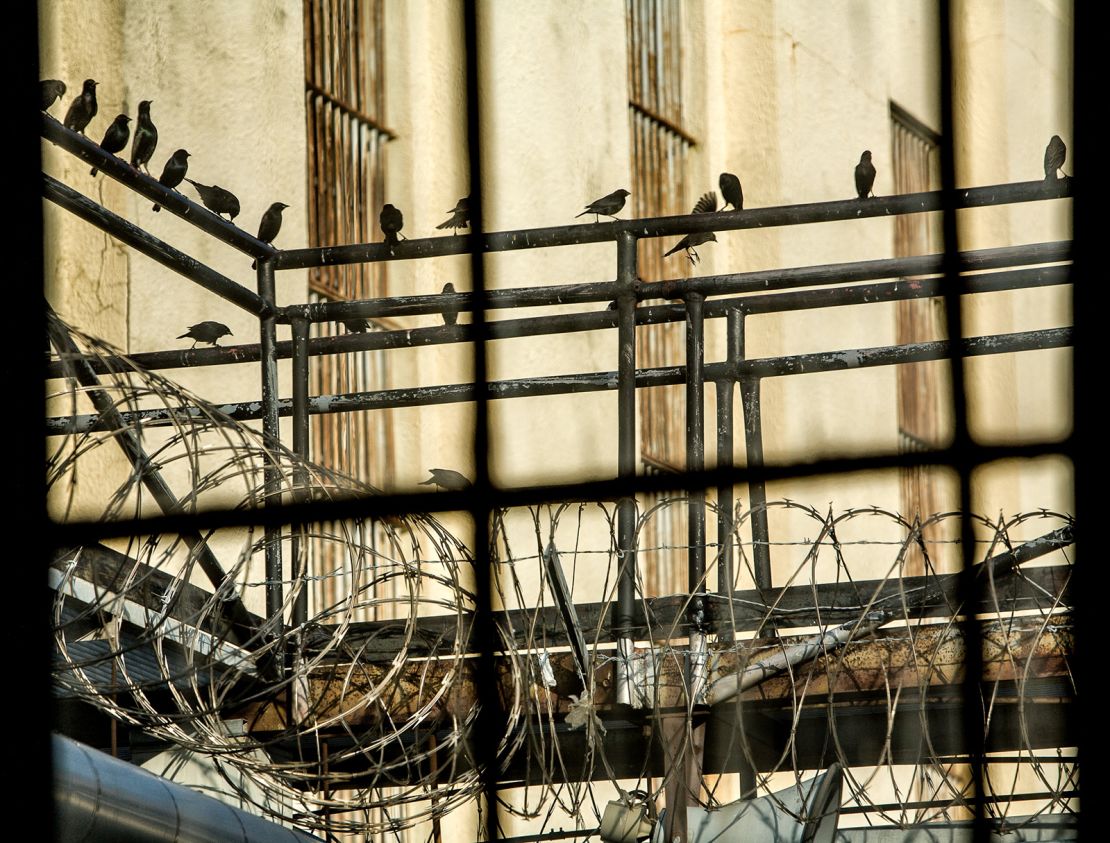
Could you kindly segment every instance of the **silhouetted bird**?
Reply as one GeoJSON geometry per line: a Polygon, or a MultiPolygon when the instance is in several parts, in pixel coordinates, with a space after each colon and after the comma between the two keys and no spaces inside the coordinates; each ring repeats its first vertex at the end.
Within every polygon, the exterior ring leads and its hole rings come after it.
{"type": "Polygon", "coordinates": [[[403,226],[403,216],[401,210],[388,203],[383,206],[379,216],[380,227],[385,236],[385,242],[390,245],[390,250],[399,243],[400,233],[403,226]]]}
{"type": "Polygon", "coordinates": [[[732,204],[734,210],[742,210],[744,201],[743,194],[740,181],[736,175],[726,172],[719,175],[719,186],[723,200],[722,211],[725,206],[732,204]]]}
{"type": "Polygon", "coordinates": [[[86,127],[97,112],[96,88],[98,83],[91,79],[86,79],[83,84],[82,92],[74,99],[66,113],[63,123],[65,127],[83,134],[86,127]]]}
{"type": "Polygon", "coordinates": [[[1058,178],[1058,172],[1065,162],[1066,156],[1066,145],[1058,135],[1054,135],[1051,139],[1045,150],[1044,161],[1045,180],[1058,178]]]}
{"type": "MultiPolygon", "coordinates": [[[[453,325],[457,324],[458,312],[458,307],[453,305],[446,305],[442,314],[445,325],[453,325]]],[[[455,295],[457,291],[454,287],[452,282],[448,282],[443,286],[441,294],[446,296],[449,295],[455,295]]]]}
{"type": "Polygon", "coordinates": [[[872,163],[872,154],[869,150],[862,153],[860,160],[855,169],[855,182],[857,194],[859,199],[866,199],[873,191],[873,186],[876,176],[876,170],[872,163]]]}
{"type": "Polygon", "coordinates": [[[210,210],[217,214],[228,214],[230,219],[234,220],[240,210],[239,200],[229,191],[217,185],[207,186],[186,177],[185,180],[194,186],[198,192],[204,205],[210,210]]]}
{"type": "Polygon", "coordinates": [[[215,347],[219,338],[226,335],[232,335],[232,331],[224,324],[214,321],[204,321],[189,327],[188,331],[176,338],[190,338],[194,340],[192,348],[199,342],[209,343],[215,347]]]}
{"type": "Polygon", "coordinates": [[[577,215],[576,218],[591,213],[595,214],[595,222],[599,222],[598,215],[606,215],[615,218],[615,214],[619,212],[624,206],[626,197],[631,193],[624,189],[619,189],[588,204],[583,212],[577,215]]]}
{"type": "Polygon", "coordinates": [[[362,333],[368,331],[370,326],[367,319],[356,317],[354,318],[344,319],[340,320],[349,333],[362,333]]]}
{"type": "Polygon", "coordinates": [[[280,202],[274,202],[264,213],[261,219],[257,237],[261,241],[271,244],[280,231],[282,223],[282,211],[290,206],[280,202]]]}
{"type": "Polygon", "coordinates": [[[467,477],[456,471],[448,469],[433,468],[429,470],[432,476],[418,485],[433,485],[444,490],[463,491],[470,488],[473,484],[467,477]]]}
{"type": "Polygon", "coordinates": [[[139,105],[139,116],[132,144],[131,159],[131,165],[137,169],[144,169],[149,173],[148,163],[157,145],[158,137],[158,132],[151,119],[150,112],[151,101],[141,101],[139,105]]]}
{"type": "MultiPolygon", "coordinates": [[[[169,189],[176,189],[186,175],[188,168],[188,159],[191,155],[184,149],[177,149],[165,164],[158,182],[169,189]]],[[[153,207],[153,212],[159,212],[162,207],[156,203],[153,207]]]]}
{"type": "Polygon", "coordinates": [[[48,110],[66,91],[66,84],[60,80],[49,79],[41,81],[42,110],[48,110]]]}
{"type": "Polygon", "coordinates": [[[465,228],[469,226],[469,195],[458,200],[456,206],[447,213],[453,215],[444,222],[436,226],[437,230],[465,228]]]}
{"type": "MultiPolygon", "coordinates": [[[[130,129],[128,125],[132,118],[125,114],[118,114],[108,129],[99,145],[107,152],[117,154],[126,147],[130,134],[130,129]]],[[[95,177],[99,170],[94,166],[89,173],[95,177]]]]}
{"type": "Polygon", "coordinates": [[[697,264],[700,259],[695,247],[708,242],[716,242],[716,238],[713,232],[689,233],[671,249],[665,253],[664,257],[669,256],[680,250],[685,250],[688,258],[692,264],[697,264]]]}
{"type": "Polygon", "coordinates": [[[717,194],[713,191],[709,191],[699,198],[691,213],[702,213],[713,212],[717,210],[717,194]]]}
{"type": "MultiPolygon", "coordinates": [[[[690,233],[671,249],[665,253],[664,258],[680,250],[685,250],[688,258],[692,264],[696,264],[700,259],[696,251],[695,247],[708,242],[717,242],[714,232],[690,233]]],[[[713,191],[709,191],[700,197],[692,210],[694,214],[715,212],[717,208],[717,194],[713,191]]]]}
{"type": "MultiPolygon", "coordinates": [[[[290,206],[280,202],[274,202],[263,214],[258,232],[257,238],[263,242],[271,244],[280,231],[282,220],[282,211],[290,206]]],[[[256,262],[252,262],[252,269],[257,269],[256,262]]]]}

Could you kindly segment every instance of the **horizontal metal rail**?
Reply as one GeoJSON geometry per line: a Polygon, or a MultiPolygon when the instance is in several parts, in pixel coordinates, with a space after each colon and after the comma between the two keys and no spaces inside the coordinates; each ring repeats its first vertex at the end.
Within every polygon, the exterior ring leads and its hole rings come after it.
{"type": "MultiPolygon", "coordinates": [[[[677,298],[692,292],[708,296],[770,292],[777,290],[911,276],[941,275],[943,254],[914,256],[696,277],[638,284],[633,287],[639,301],[656,298],[677,298]]],[[[448,310],[471,311],[475,305],[474,295],[468,293],[394,297],[360,301],[326,302],[292,305],[281,309],[284,322],[295,316],[311,322],[334,321],[351,318],[376,318],[392,316],[440,314],[448,310]]],[[[578,304],[614,300],[618,294],[617,281],[488,290],[482,303],[485,310],[521,307],[578,304]]],[[[960,254],[964,273],[1037,264],[1070,261],[1070,240],[1043,243],[968,251],[960,254]]]]}
{"type": "MultiPolygon", "coordinates": [[[[730,371],[727,362],[705,365],[705,377],[708,382],[724,378],[762,378],[839,371],[947,359],[950,355],[949,341],[929,342],[743,360],[730,371]]],[[[308,411],[312,415],[475,401],[480,392],[474,384],[462,383],[310,397],[308,411]]],[[[617,390],[617,373],[612,371],[492,381],[484,389],[487,400],[534,397],[617,390]]],[[[959,343],[965,357],[1069,347],[1072,341],[1072,328],[1056,328],[968,338],[959,343]]],[[[177,420],[207,417],[199,408],[172,409],[162,407],[119,414],[126,425],[151,425],[173,424],[177,420]]],[[[49,417],[45,425],[46,435],[63,435],[113,429],[97,414],[49,417]]],[[[636,388],[646,388],[685,383],[686,366],[672,366],[637,370],[636,388]]],[[[261,419],[264,410],[257,400],[216,405],[218,411],[239,422],[261,419]]],[[[292,416],[292,399],[280,399],[277,412],[282,416],[292,416]]]]}
{"type": "MultiPolygon", "coordinates": [[[[706,318],[724,318],[730,309],[739,308],[746,313],[778,313],[817,308],[889,302],[943,296],[941,278],[928,278],[708,300],[703,310],[706,318]]],[[[316,338],[309,341],[308,355],[315,356],[374,350],[420,347],[474,341],[469,325],[455,325],[380,331],[316,338]]],[[[260,361],[260,347],[256,344],[137,353],[126,358],[92,357],[88,362],[98,374],[130,368],[131,363],[150,370],[247,363],[260,361]]],[[[617,311],[606,310],[502,320],[486,324],[487,337],[493,340],[609,329],[617,326],[617,311]]],[[[1068,264],[991,272],[967,276],[964,293],[971,294],[1037,288],[1071,283],[1071,269],[1068,264]]],[[[634,313],[637,326],[683,321],[686,307],[680,303],[637,307],[634,313]]],[[[279,360],[292,357],[292,343],[286,340],[275,345],[279,360]]],[[[47,378],[62,377],[65,369],[59,360],[47,365],[47,378]]]]}
{"type": "Polygon", "coordinates": [[[108,153],[90,138],[66,128],[57,120],[44,112],[42,116],[42,137],[67,151],[200,229],[222,241],[256,258],[273,256],[277,250],[233,223],[226,220],[179,192],[165,187],[154,178],[134,168],[124,159],[108,153]]]}
{"type": "MultiPolygon", "coordinates": [[[[941,191],[881,197],[747,209],[733,212],[707,213],[570,225],[471,235],[409,239],[392,248],[384,243],[357,244],[277,251],[274,268],[280,270],[358,263],[470,254],[476,246],[485,253],[616,241],[625,232],[639,238],[677,236],[695,232],[714,232],[848,220],[942,211],[944,198],[941,191]]],[[[1068,198],[1073,194],[1070,178],[968,188],[956,191],[954,199],[958,209],[1068,198]]]]}
{"type": "Polygon", "coordinates": [[[97,227],[159,263],[175,271],[191,281],[257,316],[266,315],[272,309],[256,293],[166,243],[53,178],[43,174],[43,193],[44,197],[97,227]]]}
{"type": "MultiPolygon", "coordinates": [[[[759,480],[767,483],[799,478],[936,466],[943,467],[950,465],[950,452],[944,448],[910,453],[878,452],[863,455],[837,456],[806,461],[766,462],[760,466],[730,466],[683,472],[663,472],[632,477],[513,487],[492,487],[489,493],[492,507],[506,508],[546,504],[557,501],[610,501],[633,495],[672,494],[725,485],[739,485],[759,480]]],[[[56,546],[80,545],[109,538],[134,535],[137,530],[145,534],[177,533],[190,528],[210,530],[267,525],[394,517],[417,513],[469,511],[474,498],[471,491],[391,492],[387,494],[337,500],[284,503],[263,509],[201,510],[181,516],[157,516],[117,521],[72,521],[50,525],[56,546]]],[[[983,465],[1005,459],[1029,459],[1066,454],[1073,444],[1069,436],[1058,440],[1006,445],[977,444],[974,465],[983,465]]]]}
{"type": "MultiPolygon", "coordinates": [[[[727,231],[942,211],[941,191],[759,208],[709,214],[695,214],[570,225],[514,231],[409,239],[390,249],[384,242],[279,251],[176,191],[164,187],[156,179],[131,167],[125,160],[106,152],[90,138],[66,128],[49,114],[43,113],[41,136],[222,241],[256,258],[274,256],[276,270],[390,260],[468,254],[476,236],[483,251],[492,252],[614,241],[625,231],[639,238],[685,235],[692,232],[727,231]]],[[[956,192],[956,208],[961,209],[1068,198],[1072,195],[1072,180],[1067,178],[966,188],[956,192]]]]}
{"type": "MultiPolygon", "coordinates": [[[[896,610],[896,620],[951,616],[960,605],[959,574],[933,574],[926,576],[901,576],[846,582],[819,582],[766,589],[756,588],[706,596],[706,629],[711,632],[768,630],[770,618],[778,631],[858,621],[863,613],[876,609],[896,610]]],[[[1060,599],[1063,606],[1070,605],[1071,565],[1054,564],[1028,568],[1015,575],[1019,566],[1075,544],[1075,528],[1070,524],[997,554],[975,566],[979,576],[991,568],[994,585],[977,594],[977,611],[984,613],[1019,611],[1035,608],[1046,600],[1060,599]]],[[[560,609],[553,606],[497,611],[495,620],[518,647],[540,639],[553,647],[567,646],[571,641],[560,609]]],[[[636,600],[633,631],[636,638],[657,636],[659,630],[688,632],[683,616],[689,599],[684,593],[636,600]]],[[[359,621],[351,624],[346,637],[353,651],[373,661],[395,652],[405,633],[394,621],[359,621]]],[[[575,603],[574,607],[581,629],[589,632],[591,644],[614,644],[618,636],[603,619],[613,610],[610,602],[575,603]]],[[[419,620],[427,641],[467,639],[467,620],[452,614],[424,616],[419,620]]],[[[410,653],[423,655],[432,651],[409,641],[410,653]]],[[[329,640],[326,626],[318,631],[325,646],[329,640]]],[[[317,648],[312,638],[306,642],[309,649],[317,648]]]]}

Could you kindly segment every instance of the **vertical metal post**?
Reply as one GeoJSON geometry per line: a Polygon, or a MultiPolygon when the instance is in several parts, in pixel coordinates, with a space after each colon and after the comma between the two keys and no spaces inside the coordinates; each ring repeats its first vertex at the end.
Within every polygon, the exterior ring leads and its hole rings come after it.
{"type": "MultiPolygon", "coordinates": [[[[734,403],[735,367],[742,354],[742,314],[737,308],[730,308],[726,316],[727,325],[726,358],[728,375],[716,381],[717,415],[717,467],[724,469],[732,468],[734,464],[734,403]]],[[[717,569],[718,579],[717,594],[723,597],[729,597],[735,587],[734,576],[732,535],[733,527],[734,489],[730,483],[717,487],[718,525],[718,556],[717,569]]],[[[718,637],[731,640],[731,634],[718,632],[718,637]]]]}
{"type": "MultiPolygon", "coordinates": [[[[959,595],[965,605],[976,605],[981,586],[975,567],[975,538],[972,520],[972,473],[977,465],[975,444],[969,429],[966,366],[960,340],[963,335],[962,296],[964,289],[957,208],[956,130],[954,101],[957,93],[954,71],[958,21],[952,0],[941,0],[938,7],[940,110],[940,162],[943,242],[944,254],[942,261],[946,333],[949,343],[953,438],[949,450],[953,458],[951,464],[959,473],[961,570],[959,595]]],[[[969,612],[960,625],[968,643],[965,648],[962,709],[965,746],[970,759],[968,792],[974,795],[974,819],[971,838],[976,843],[987,843],[993,836],[984,798],[987,713],[983,685],[983,629],[977,613],[969,612]]]]}
{"type": "MultiPolygon", "coordinates": [[[[618,311],[618,478],[630,481],[636,475],[636,386],[635,285],[637,274],[637,239],[625,231],[617,239],[617,281],[621,289],[617,299],[618,311]]],[[[618,502],[618,546],[619,562],[617,604],[614,620],[618,643],[618,659],[616,665],[616,699],[619,704],[631,705],[634,701],[631,685],[632,630],[634,623],[634,613],[636,578],[635,543],[636,506],[634,497],[628,494],[618,502]]]]}
{"type": "MultiPolygon", "coordinates": [[[[310,459],[310,448],[308,402],[308,380],[309,376],[308,347],[309,324],[305,319],[294,317],[291,321],[292,331],[293,399],[293,449],[298,456],[305,460],[310,459]]],[[[306,623],[308,617],[307,564],[307,546],[304,525],[294,525],[291,536],[292,574],[293,581],[298,584],[300,590],[294,603],[292,621],[294,625],[299,627],[306,623]]],[[[304,500],[306,495],[307,477],[306,470],[300,466],[296,469],[295,486],[295,496],[298,501],[304,500]]]]}
{"type": "Polygon", "coordinates": [[[493,555],[490,538],[494,509],[490,470],[492,455],[487,388],[488,383],[486,289],[483,247],[480,239],[483,231],[482,122],[482,108],[479,63],[479,14],[477,0],[463,0],[465,60],[467,148],[469,168],[471,229],[469,264],[474,307],[471,318],[473,343],[474,418],[473,445],[475,474],[470,510],[474,523],[474,610],[473,641],[480,651],[475,665],[478,711],[472,723],[469,741],[481,785],[480,814],[477,839],[496,840],[500,835],[498,792],[499,770],[498,744],[489,736],[502,733],[505,723],[498,692],[499,677],[494,658],[499,642],[493,615],[493,555]]]}
{"type": "MultiPolygon", "coordinates": [[[[766,488],[762,478],[749,481],[749,508],[751,515],[755,586],[760,589],[770,588],[772,584],[769,548],[769,537],[766,507],[766,488]]],[[[758,469],[764,465],[760,399],[761,382],[759,378],[741,376],[739,380],[744,417],[747,464],[749,468],[758,469]]],[[[740,311],[736,323],[738,359],[744,359],[744,313],[740,311]]]]}
{"type": "MultiPolygon", "coordinates": [[[[694,707],[700,700],[706,686],[707,646],[705,631],[706,614],[705,591],[705,489],[691,489],[688,493],[688,588],[690,599],[686,617],[689,633],[689,655],[686,660],[687,709],[685,714],[663,715],[662,723],[666,757],[673,759],[664,787],[667,807],[666,839],[686,841],[688,836],[687,805],[700,790],[704,740],[704,724],[695,727],[692,721],[694,707]]],[[[689,293],[685,296],[686,316],[686,466],[689,472],[698,472],[704,469],[704,294],[689,293]]]]}
{"type": "MultiPolygon", "coordinates": [[[[705,599],[706,519],[704,489],[691,489],[688,494],[688,590],[691,596],[687,616],[690,632],[691,657],[688,663],[688,683],[691,703],[696,703],[704,686],[706,603],[705,599]]],[[[704,468],[704,294],[690,293],[685,297],[686,307],[686,467],[689,472],[701,472],[704,468]]]]}
{"type": "MultiPolygon", "coordinates": [[[[278,379],[276,349],[276,321],[273,315],[260,318],[261,390],[263,413],[263,433],[267,442],[280,443],[280,432],[278,412],[278,379]]],[[[266,526],[265,531],[266,612],[273,636],[280,639],[284,635],[283,602],[283,568],[281,538],[281,528],[277,526],[266,526]]],[[[257,283],[259,295],[271,306],[276,305],[276,285],[272,259],[258,258],[257,263],[257,283]]],[[[279,470],[273,463],[273,459],[268,455],[264,474],[265,506],[280,505],[281,479],[279,470]]],[[[280,665],[284,660],[279,657],[277,661],[280,665]]]]}

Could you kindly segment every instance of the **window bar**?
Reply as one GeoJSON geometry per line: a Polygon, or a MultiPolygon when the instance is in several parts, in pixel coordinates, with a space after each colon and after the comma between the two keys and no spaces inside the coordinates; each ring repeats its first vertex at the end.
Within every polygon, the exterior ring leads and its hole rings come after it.
{"type": "MultiPolygon", "coordinates": [[[[1105,393],[1104,356],[1099,349],[1104,332],[1106,295],[1104,286],[1076,283],[1073,287],[1072,308],[1076,337],[1070,411],[1074,433],[1067,452],[1074,475],[1076,516],[1100,518],[1105,494],[1105,461],[1090,458],[1105,451],[1105,427],[1100,410],[1105,393]]],[[[1078,643],[1076,677],[1080,733],[1087,738],[1078,745],[1082,797],[1089,799],[1102,793],[1107,774],[1104,762],[1105,700],[1099,691],[1106,660],[1098,644],[1105,631],[1106,570],[1091,553],[1077,555],[1075,582],[1078,592],[1075,604],[1076,639],[1078,643]]],[[[1073,145],[1079,149],[1096,149],[1104,134],[1097,109],[1088,106],[1103,94],[1104,76],[1096,70],[1102,65],[1105,48],[1101,6],[1074,2],[1071,45],[1073,49],[1074,85],[1072,115],[1073,145]]],[[[1072,216],[1076,268],[1094,274],[1104,265],[1105,235],[1105,161],[1098,154],[1083,156],[1083,179],[1075,192],[1072,216]]],[[[1079,840],[1098,840],[1105,832],[1105,818],[1098,810],[1080,810],[1078,820],[1079,840]]]]}
{"type": "MultiPolygon", "coordinates": [[[[956,151],[953,99],[957,94],[953,71],[954,20],[951,0],[941,0],[938,9],[940,74],[940,161],[942,212],[945,325],[948,340],[954,429],[950,463],[959,475],[960,544],[962,564],[961,597],[965,605],[976,605],[979,587],[974,568],[975,551],[973,525],[967,514],[972,511],[971,476],[977,457],[969,432],[965,365],[962,338],[962,280],[957,212],[956,151]]],[[[964,747],[969,756],[970,776],[969,789],[974,799],[973,840],[977,843],[988,843],[991,837],[989,819],[985,811],[984,795],[985,713],[982,704],[983,661],[982,656],[983,631],[975,613],[968,613],[962,624],[969,645],[965,649],[962,708],[964,747]]]]}
{"type": "Polygon", "coordinates": [[[490,435],[487,391],[488,369],[487,364],[482,199],[480,87],[479,72],[478,8],[476,0],[466,0],[464,4],[464,42],[466,94],[467,152],[469,166],[471,233],[465,240],[470,259],[470,276],[475,306],[472,315],[474,406],[475,410],[473,443],[475,475],[469,506],[474,527],[474,633],[477,644],[476,684],[479,710],[473,724],[472,743],[481,783],[485,814],[478,826],[478,832],[491,842],[500,836],[497,798],[499,762],[497,744],[488,737],[502,733],[497,690],[498,684],[494,655],[497,645],[492,609],[490,529],[492,525],[493,499],[490,472],[490,435]]]}

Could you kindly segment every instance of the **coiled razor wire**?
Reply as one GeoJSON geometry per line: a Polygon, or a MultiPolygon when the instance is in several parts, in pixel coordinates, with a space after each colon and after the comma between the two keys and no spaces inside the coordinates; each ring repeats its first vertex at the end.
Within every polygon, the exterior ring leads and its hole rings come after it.
{"type": "MultiPolygon", "coordinates": [[[[306,576],[284,578],[281,617],[265,617],[265,535],[258,529],[212,531],[201,536],[135,534],[126,540],[59,551],[52,565],[57,693],[79,697],[124,722],[248,776],[224,775],[230,789],[274,817],[336,832],[400,832],[478,804],[479,781],[468,747],[472,740],[498,740],[502,770],[524,770],[523,783],[501,792],[499,811],[532,830],[596,829],[606,801],[617,793],[661,804],[665,780],[652,775],[652,740],[620,746],[620,767],[604,731],[618,657],[609,637],[621,556],[612,504],[572,502],[497,512],[491,524],[502,729],[498,736],[472,735],[476,706],[469,661],[473,557],[466,543],[429,515],[316,523],[281,534],[285,560],[307,555],[306,576]],[[557,635],[540,616],[555,592],[544,556],[556,549],[574,602],[602,604],[580,631],[591,661],[585,670],[567,658],[567,629],[557,635]],[[558,737],[569,729],[583,732],[585,752],[570,757],[558,737]],[[293,606],[306,594],[309,620],[293,625],[293,606]],[[639,759],[639,776],[617,778],[630,757],[639,759]],[[223,570],[213,583],[208,551],[223,570]]],[[[716,611],[726,622],[699,652],[686,622],[685,544],[659,539],[679,534],[686,497],[661,498],[640,513],[636,531],[637,601],[644,624],[635,649],[644,722],[660,723],[675,701],[687,706],[685,734],[668,751],[681,758],[697,739],[685,667],[693,659],[707,663],[706,681],[750,666],[803,638],[878,611],[888,620],[878,637],[827,650],[720,704],[736,707],[735,753],[758,775],[701,777],[688,802],[715,809],[739,796],[768,793],[808,779],[797,727],[804,711],[851,701],[834,678],[853,674],[866,647],[871,681],[886,711],[886,732],[869,764],[848,752],[834,716],[822,748],[823,766],[839,761],[845,767],[845,812],[884,827],[967,818],[972,798],[985,799],[988,813],[1003,829],[1074,811],[1078,769],[1064,746],[1047,752],[1031,737],[1028,706],[1040,653],[1054,654],[1070,694],[1071,621],[1064,595],[1066,572],[1052,589],[1014,569],[1031,599],[1008,605],[990,580],[989,605],[978,608],[988,656],[1013,683],[987,682],[982,705],[985,736],[1000,705],[1017,706],[1019,743],[985,766],[985,794],[968,794],[967,759],[943,754],[927,717],[932,682],[952,669],[944,654],[958,645],[963,608],[935,584],[959,568],[959,512],[912,518],[876,507],[823,510],[789,499],[767,503],[776,599],[750,599],[755,581],[750,509],[728,513],[737,561],[716,611]],[[777,700],[791,725],[773,765],[758,757],[739,711],[765,698],[777,700]],[[895,719],[917,711],[921,752],[913,764],[898,760],[892,746],[895,719]],[[784,604],[787,586],[809,588],[810,605],[784,604]],[[918,611],[926,596],[948,601],[940,618],[918,611]],[[828,584],[842,584],[837,605],[822,603],[828,584]],[[649,569],[671,578],[647,583],[641,573],[649,569]]],[[[137,519],[158,510],[145,481],[155,474],[171,486],[183,513],[217,507],[261,508],[268,497],[266,473],[280,478],[281,496],[333,500],[380,493],[359,481],[297,457],[164,377],[142,370],[106,344],[52,318],[51,327],[73,343],[56,351],[74,372],[47,401],[77,416],[99,403],[125,413],[160,406],[164,423],[73,432],[49,440],[48,486],[54,518],[137,519]],[[108,373],[78,386],[76,366],[95,359],[108,373]],[[124,436],[143,456],[129,461],[113,444],[124,436]]],[[[1073,523],[1069,515],[1044,510],[1005,517],[975,516],[977,562],[1073,523]]],[[[1029,565],[1071,565],[1066,545],[1029,565]]]]}

